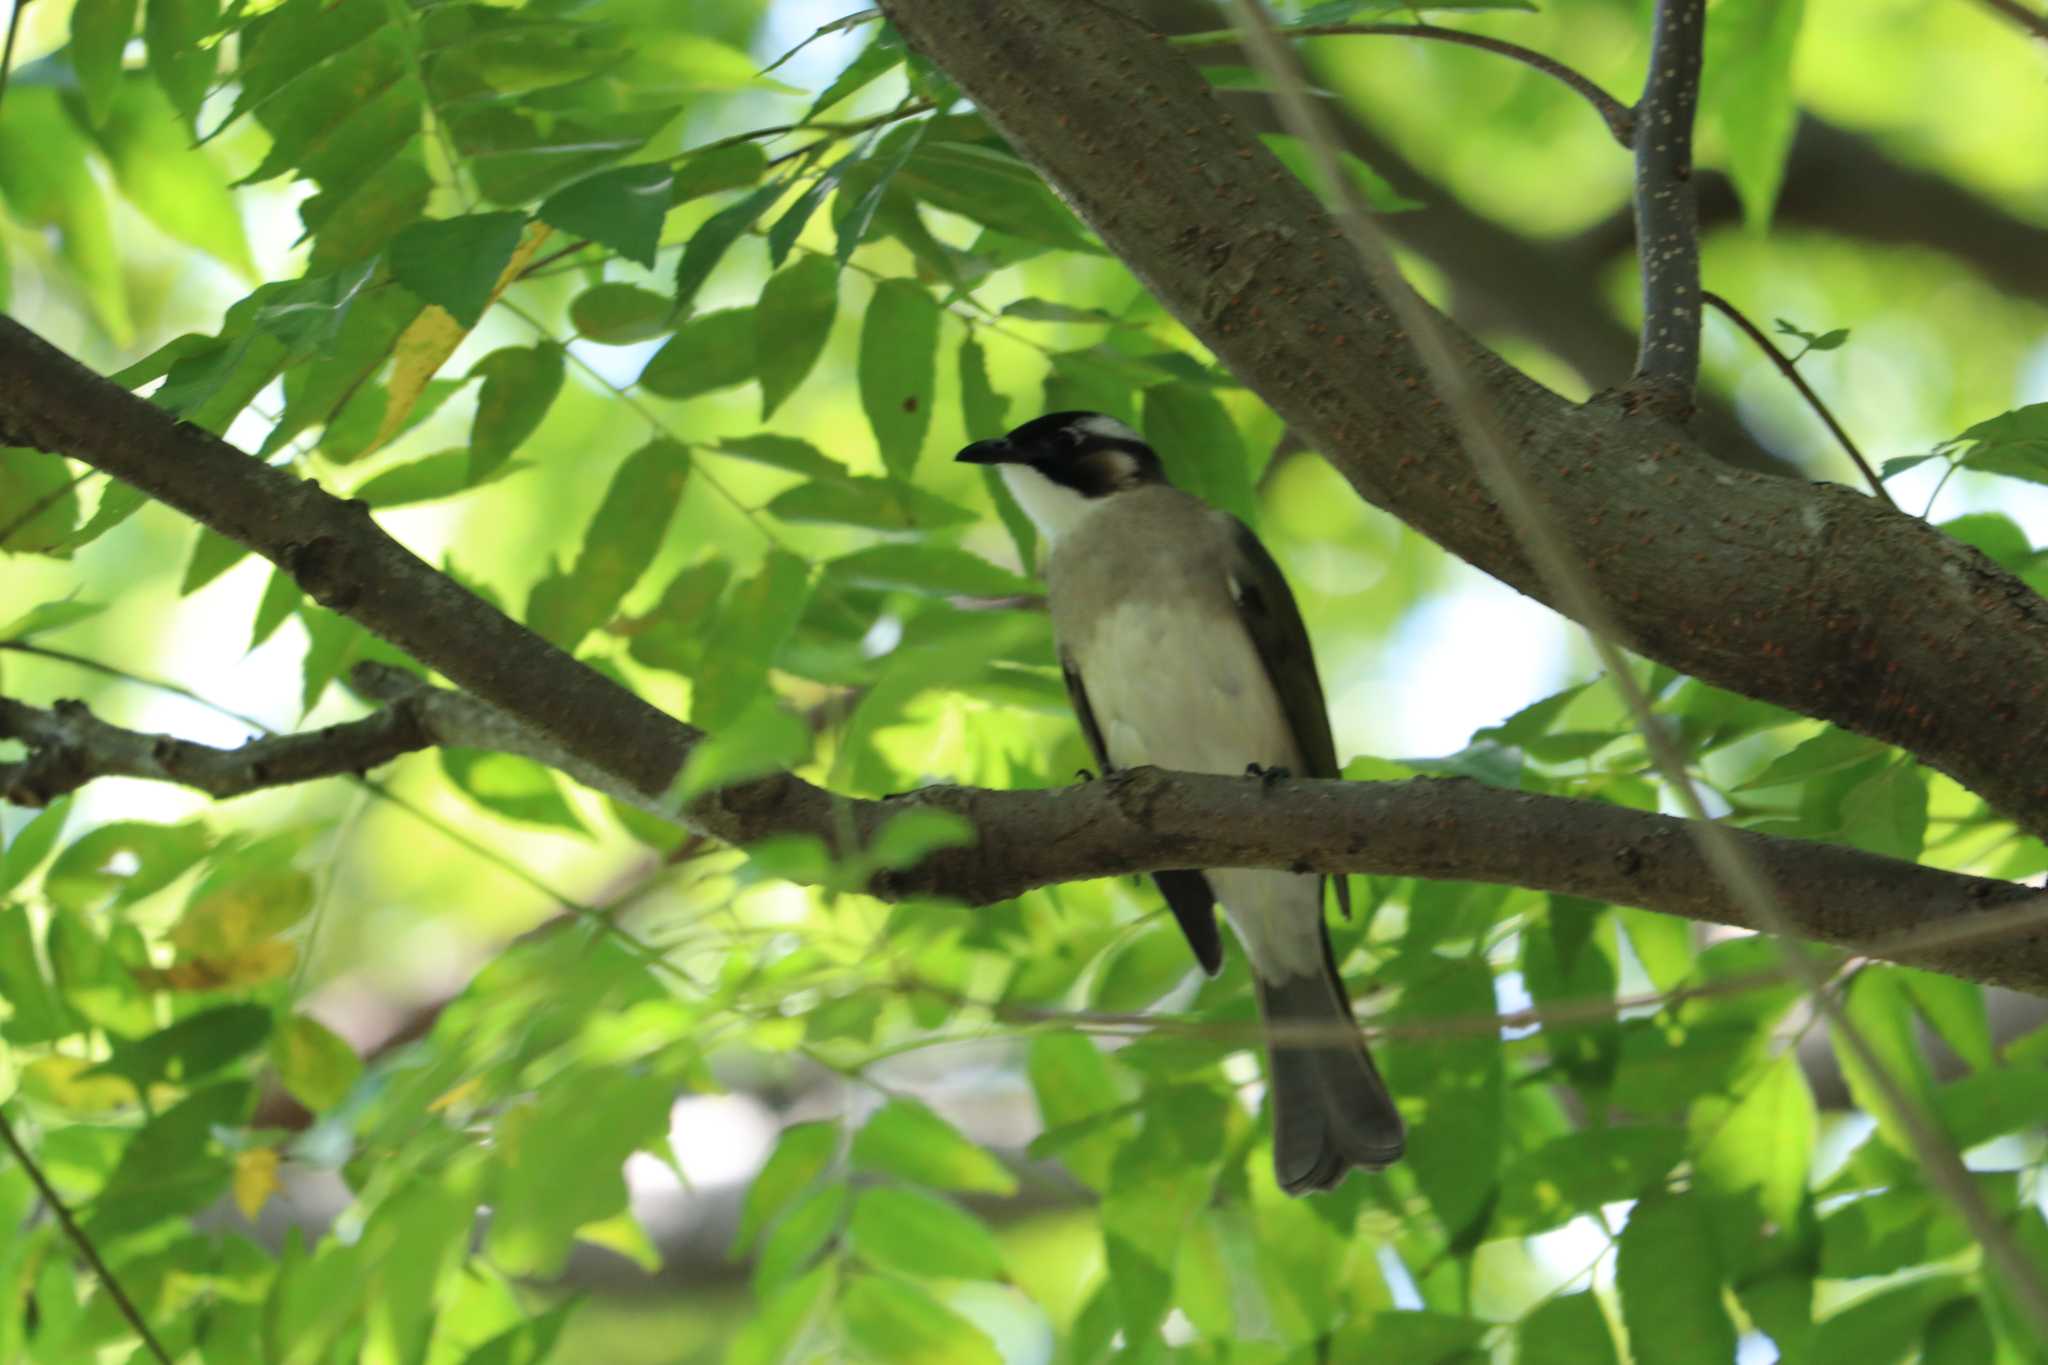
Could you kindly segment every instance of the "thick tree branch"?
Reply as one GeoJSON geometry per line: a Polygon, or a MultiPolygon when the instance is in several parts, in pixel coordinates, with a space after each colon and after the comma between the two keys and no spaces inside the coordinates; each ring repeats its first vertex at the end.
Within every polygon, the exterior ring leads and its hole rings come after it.
{"type": "Polygon", "coordinates": [[[1692,138],[1701,69],[1706,15],[1706,0],[1656,0],[1647,79],[1636,109],[1634,212],[1642,284],[1643,322],[1635,381],[1689,408],[1697,380],[1701,321],[1697,197],[1692,180],[1692,138]]]}
{"type": "Polygon", "coordinates": [[[2036,38],[2048,40],[2048,16],[2033,10],[2016,0],[1983,0],[1984,4],[2026,29],[2036,38]]]}
{"type": "MultiPolygon", "coordinates": [[[[1709,922],[1758,927],[1703,862],[1683,820],[1596,802],[1527,794],[1460,780],[1421,779],[1400,783],[1286,782],[1181,774],[1146,767],[1062,790],[1000,791],[942,785],[879,800],[835,799],[793,775],[769,778],[695,812],[730,843],[807,833],[848,854],[870,845],[891,818],[917,807],[951,810],[976,825],[976,845],[940,852],[914,868],[879,874],[868,889],[886,900],[942,895],[985,904],[1049,884],[1187,866],[1256,866],[1501,883],[1626,904],[1709,922]]],[[[1798,932],[1819,941],[2005,986],[2048,991],[2048,911],[2014,917],[2042,899],[2029,887],[1919,867],[1843,847],[1739,832],[1735,836],[1768,876],[1798,932]]],[[[413,749],[427,743],[517,752],[641,810],[672,819],[663,798],[586,761],[492,705],[385,665],[365,662],[352,671],[353,685],[388,708],[358,727],[406,730],[413,749]]],[[[185,754],[184,763],[126,767],[117,756],[161,742],[69,712],[54,714],[0,702],[0,716],[25,712],[72,737],[81,721],[103,771],[214,788],[178,774],[249,773],[238,761],[253,748],[304,743],[296,780],[276,775],[267,785],[350,772],[370,750],[331,746],[326,773],[310,760],[319,739],[351,727],[220,751],[172,740],[185,754]]]]}
{"type": "Polygon", "coordinates": [[[431,743],[408,707],[401,704],[356,721],[301,734],[254,739],[236,749],[221,749],[161,734],[142,733],[109,724],[95,717],[82,701],[59,701],[48,710],[0,696],[0,739],[15,739],[27,746],[29,756],[18,762],[0,764],[0,800],[28,807],[41,806],[100,777],[121,776],[162,781],[200,790],[217,799],[349,773],[360,773],[431,743]]]}
{"type": "MultiPolygon", "coordinates": [[[[1658,416],[1612,400],[1570,405],[1453,330],[1463,361],[1634,649],[1707,680],[1905,747],[2036,830],[2048,828],[2048,736],[2048,603],[1976,552],[1848,490],[1734,472],[1658,416]]],[[[1240,127],[1192,69],[1161,41],[1081,0],[888,0],[896,24],[955,78],[1173,312],[1341,470],[1362,495],[1512,586],[1549,601],[1525,554],[1482,485],[1405,334],[1312,195],[1240,127]]]]}

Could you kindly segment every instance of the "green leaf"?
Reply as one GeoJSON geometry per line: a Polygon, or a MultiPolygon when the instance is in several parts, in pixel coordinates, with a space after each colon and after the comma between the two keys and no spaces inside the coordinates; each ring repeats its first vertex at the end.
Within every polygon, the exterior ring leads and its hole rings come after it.
{"type": "Polygon", "coordinates": [[[1959,1078],[1937,1089],[1934,1099],[1935,1110],[1960,1150],[1964,1150],[2004,1134],[2048,1124],[2048,1073],[2033,1069],[2009,1068],[1959,1078]]]}
{"type": "Polygon", "coordinates": [[[1918,1281],[1861,1298],[1820,1323],[1809,1348],[1808,1359],[1818,1362],[1855,1361],[1860,1365],[1891,1365],[1906,1358],[1918,1343],[1924,1326],[1941,1307],[1970,1296],[1969,1282],[1958,1276],[1943,1275],[1918,1281]]]}
{"type": "Polygon", "coordinates": [[[35,1044],[62,1038],[81,1028],[41,969],[28,909],[22,906],[0,904],[0,995],[5,997],[11,1012],[5,1020],[0,1020],[0,1035],[17,1044],[35,1044]]]}
{"type": "Polygon", "coordinates": [[[627,345],[653,338],[669,331],[675,315],[672,300],[633,285],[618,283],[601,283],[584,291],[569,306],[570,321],[580,335],[604,345],[627,345]]]}
{"type": "Polygon", "coordinates": [[[124,49],[134,30],[138,0],[77,0],[71,16],[71,59],[92,125],[99,126],[107,121],[118,87],[123,83],[122,69],[124,49]]]}
{"type": "Polygon", "coordinates": [[[660,436],[626,457],[620,464],[590,524],[572,570],[537,585],[527,613],[528,624],[552,642],[572,653],[590,631],[610,620],[661,547],[690,475],[691,459],[688,448],[660,436]]]}
{"type": "Polygon", "coordinates": [[[892,1100],[874,1113],[853,1138],[852,1159],[855,1169],[876,1171],[941,1189],[1006,1196],[1016,1193],[1017,1180],[999,1161],[925,1106],[911,1100],[892,1100]]]}
{"type": "Polygon", "coordinates": [[[1097,1010],[1112,1013],[1139,1012],[1156,1001],[1184,979],[1197,966],[1178,927],[1169,921],[1152,925],[1122,942],[1108,956],[1094,984],[1092,1003],[1097,1010]]]}
{"type": "Polygon", "coordinates": [[[1726,149],[1729,173],[1750,226],[1767,226],[1782,180],[1798,111],[1792,76],[1794,54],[1804,15],[1804,0],[1721,0],[1707,29],[1699,104],[1701,118],[1717,123],[1726,149]]]}
{"type": "Polygon", "coordinates": [[[2003,568],[2017,573],[2034,559],[2034,550],[2026,531],[2009,516],[1997,512],[1968,513],[1939,524],[1937,528],[1950,537],[1979,550],[2003,568]]]}
{"type": "MultiPolygon", "coordinates": [[[[141,75],[120,78],[94,116],[97,137],[124,196],[171,238],[205,251],[246,276],[256,274],[240,216],[225,177],[213,158],[192,145],[187,129],[179,123],[159,86],[141,75]]],[[[118,27],[133,24],[134,0],[100,4],[90,0],[74,11],[74,28],[88,8],[123,11],[111,20],[118,27]]],[[[87,88],[88,107],[94,98],[87,88]]]]}
{"type": "Polygon", "coordinates": [[[216,70],[218,47],[211,41],[219,22],[218,0],[147,0],[144,28],[150,70],[188,128],[194,125],[216,70]]]}
{"type": "Polygon", "coordinates": [[[1189,384],[1169,383],[1144,390],[1142,431],[1146,440],[1160,455],[1172,483],[1254,526],[1259,511],[1247,452],[1229,413],[1212,392],[1189,384]]]}
{"type": "Polygon", "coordinates": [[[117,1042],[110,1057],[83,1075],[107,1074],[122,1077],[133,1085],[138,1096],[161,1082],[187,1086],[262,1048],[271,1037],[272,1019],[268,1008],[237,1002],[191,1015],[134,1042],[117,1042]]]}
{"type": "Polygon", "coordinates": [[[1857,1198],[1833,1210],[1820,1220],[1820,1274],[1838,1279],[1886,1275],[1945,1259],[1974,1244],[1969,1228],[1943,1198],[1924,1188],[1909,1187],[1880,1191],[1857,1198]]]}
{"type": "Polygon", "coordinates": [[[892,870],[911,867],[930,854],[948,848],[971,846],[978,838],[976,827],[965,817],[943,808],[914,806],[894,814],[878,831],[866,851],[866,858],[875,866],[892,870]]]}
{"type": "Polygon", "coordinates": [[[132,329],[119,254],[105,195],[92,171],[92,145],[63,107],[56,88],[28,86],[18,81],[10,83],[0,115],[0,193],[11,221],[22,229],[53,229],[64,261],[84,288],[97,319],[114,337],[125,338],[132,329]]]}
{"type": "Polygon", "coordinates": [[[1887,458],[1882,464],[1879,471],[1881,480],[1886,481],[1923,463],[1940,457],[1934,454],[1918,454],[1907,456],[1887,458]]]}
{"type": "Polygon", "coordinates": [[[678,262],[675,279],[674,306],[679,316],[687,315],[693,308],[697,293],[729,248],[767,209],[784,192],[785,184],[778,182],[760,188],[706,220],[693,234],[678,262]]]}
{"type": "Polygon", "coordinates": [[[770,551],[758,572],[735,588],[712,628],[705,649],[705,671],[697,680],[690,716],[693,724],[715,733],[739,718],[761,695],[767,670],[794,630],[809,596],[808,567],[799,559],[783,551],[770,551]]]}
{"type": "MultiPolygon", "coordinates": [[[[1847,1024],[1857,1030],[1870,1047],[1880,1065],[1913,1104],[1930,1107],[1934,1099],[1931,1072],[1914,1036],[1910,998],[1900,969],[1876,963],[1857,972],[1847,988],[1844,1010],[1847,1024]]],[[[1845,1080],[1858,1107],[1876,1118],[1879,1130],[1896,1151],[1910,1156],[1916,1150],[1909,1135],[1884,1100],[1881,1090],[1838,1027],[1829,1030],[1845,1080]]]]}
{"type": "Polygon", "coordinates": [[[929,427],[934,393],[939,309],[925,289],[905,280],[889,279],[876,287],[864,318],[859,357],[859,384],[862,403],[888,473],[906,479],[916,466],[929,427]]]}
{"type": "Polygon", "coordinates": [[[733,1256],[743,1256],[778,1213],[816,1181],[832,1161],[839,1143],[838,1126],[835,1122],[817,1121],[793,1124],[783,1130],[770,1156],[750,1185],[743,1202],[732,1248],[733,1256]]]}
{"type": "Polygon", "coordinates": [[[1392,1092],[1416,1106],[1408,1159],[1415,1178],[1454,1242],[1480,1230],[1482,1217],[1494,1199],[1504,1145],[1504,1079],[1502,1049],[1498,1037],[1437,1028],[1438,1019],[1491,1015],[1496,1010],[1491,972],[1481,960],[1468,958],[1434,962],[1427,991],[1404,991],[1394,1017],[1416,1028],[1379,1049],[1392,1092]]]}
{"type": "Polygon", "coordinates": [[[1522,1319],[1517,1328],[1517,1365],[1609,1365],[1618,1359],[1611,1329],[1595,1293],[1585,1291],[1548,1299],[1522,1319]]]}
{"type": "Polygon", "coordinates": [[[1898,969],[1907,993],[1920,1013],[1955,1053],[1974,1070],[1988,1071],[1996,1064],[1983,987],[1958,978],[1919,969],[1902,967],[1898,969]]]}
{"type": "Polygon", "coordinates": [[[537,429],[560,391],[564,373],[564,351],[551,341],[528,348],[509,347],[490,352],[472,367],[471,376],[482,375],[483,382],[470,432],[470,478],[472,485],[495,473],[537,429]]]}
{"type": "Polygon", "coordinates": [[[741,307],[699,315],[684,323],[645,366],[638,381],[641,387],[664,398],[681,399],[746,382],[756,376],[757,361],[755,308],[741,307]]]}
{"type": "Polygon", "coordinates": [[[1927,821],[1928,786],[1924,770],[1907,758],[1887,764],[1852,788],[1841,800],[1844,840],[1866,851],[1909,861],[1917,860],[1923,847],[1927,821]]]}
{"type": "Polygon", "coordinates": [[[1336,1334],[1330,1345],[1331,1358],[1358,1361],[1377,1360],[1411,1362],[1415,1365],[1450,1365],[1470,1359],[1468,1355],[1489,1331],[1491,1325],[1481,1320],[1428,1311],[1396,1310],[1377,1311],[1363,1321],[1336,1334]]]}
{"type": "MultiPolygon", "coordinates": [[[[511,460],[497,465],[479,478],[473,468],[474,452],[469,448],[459,448],[390,465],[355,488],[353,496],[373,508],[408,506],[450,497],[503,479],[530,467],[527,461],[511,460]]],[[[281,605],[277,610],[288,611],[289,605],[281,605]]]]}
{"type": "Polygon", "coordinates": [[[807,256],[773,275],[764,287],[755,310],[756,348],[762,391],[762,419],[764,423],[810,372],[824,349],[838,302],[838,269],[830,259],[817,256],[807,256]]]}
{"type": "Polygon", "coordinates": [[[671,186],[671,203],[677,205],[704,195],[755,184],[767,170],[767,157],[757,143],[747,142],[711,149],[689,156],[676,165],[671,186]]]}
{"type": "Polygon", "coordinates": [[[194,541],[194,547],[179,588],[180,596],[189,595],[210,583],[249,555],[250,551],[242,544],[202,527],[194,541]]]}
{"type": "Polygon", "coordinates": [[[784,1365],[796,1358],[797,1345],[819,1329],[827,1309],[835,1302],[839,1262],[827,1259],[797,1280],[780,1285],[771,1295],[763,1296],[757,1308],[736,1332],[725,1356],[726,1365],[784,1365]]]}
{"type": "Polygon", "coordinates": [[[393,277],[423,301],[441,306],[464,329],[475,327],[526,229],[526,215],[514,212],[494,212],[417,222],[401,231],[390,241],[389,260],[393,277]]]}
{"type": "Polygon", "coordinates": [[[649,268],[654,266],[664,219],[675,201],[676,173],[665,163],[646,163],[613,168],[574,182],[548,196],[536,212],[540,219],[569,234],[609,247],[624,257],[649,268]]]}
{"type": "Polygon", "coordinates": [[[1003,1255],[993,1235],[981,1220],[947,1200],[915,1190],[882,1187],[865,1190],[856,1199],[848,1230],[854,1250],[879,1268],[935,1278],[997,1279],[1003,1274],[1003,1255]]]}
{"type": "Polygon", "coordinates": [[[803,121],[808,123],[905,61],[906,53],[902,38],[885,27],[820,93],[806,113],[803,121]]]}
{"type": "Polygon", "coordinates": [[[271,1060],[285,1089],[315,1114],[325,1113],[339,1104],[362,1074],[363,1064],[351,1045],[309,1015],[291,1014],[271,1039],[271,1060]]]}
{"type": "Polygon", "coordinates": [[[871,1276],[852,1281],[841,1298],[840,1311],[850,1342],[876,1360],[887,1360],[893,1365],[1002,1365],[1003,1358],[982,1329],[907,1282],[871,1276]]]}
{"type": "Polygon", "coordinates": [[[448,746],[437,750],[442,769],[454,786],[479,806],[506,819],[588,835],[588,831],[563,796],[551,771],[530,759],[508,753],[448,746]]]}
{"type": "Polygon", "coordinates": [[[463,1365],[543,1365],[553,1358],[557,1340],[570,1315],[583,1305],[582,1297],[571,1297],[512,1326],[492,1337],[463,1358],[463,1365]]]}
{"type": "Polygon", "coordinates": [[[207,853],[213,840],[203,825],[195,822],[175,826],[128,820],[103,825],[84,834],[60,853],[44,877],[43,893],[57,908],[80,915],[105,903],[110,896],[115,905],[127,905],[168,885],[207,853]]]}
{"type": "Polygon", "coordinates": [[[197,883],[168,939],[186,957],[226,959],[284,932],[310,912],[315,897],[312,876],[292,864],[304,845],[307,830],[288,830],[218,856],[208,874],[197,883]]]}
{"type": "Polygon", "coordinates": [[[800,484],[771,499],[766,509],[774,516],[793,523],[827,523],[887,530],[936,529],[973,523],[977,518],[972,512],[903,481],[859,476],[800,484]]]}
{"type": "Polygon", "coordinates": [[[1929,1320],[1923,1341],[1921,1365],[1978,1365],[1998,1358],[1997,1345],[1988,1315],[1980,1300],[1965,1297],[1938,1309],[1929,1320]]]}
{"type": "MultiPolygon", "coordinates": [[[[812,733],[804,721],[778,704],[770,693],[758,692],[738,714],[693,747],[675,783],[675,798],[686,802],[706,792],[799,765],[811,752],[812,733]]],[[[783,880],[799,880],[794,870],[780,873],[783,880]]]]}
{"type": "Polygon", "coordinates": [[[1946,445],[1970,447],[1960,461],[1962,467],[1995,473],[2039,483],[2048,483],[2048,403],[2037,403],[2015,409],[1971,426],[1946,445]]]}
{"type": "Polygon", "coordinates": [[[1754,1197],[1764,1216],[1783,1228],[1795,1225],[1806,1197],[1808,1176],[1818,1133],[1818,1111],[1796,1056],[1787,1053],[1750,1080],[1744,1093],[1732,1100],[1710,1095],[1696,1102],[1691,1115],[1695,1176],[1701,1187],[1754,1197]]]}
{"type": "Polygon", "coordinates": [[[45,553],[60,547],[68,541],[79,519],[79,504],[75,489],[75,477],[62,458],[35,450],[0,446],[0,538],[0,553],[45,553]]]}
{"type": "Polygon", "coordinates": [[[1877,742],[1832,726],[1828,726],[1790,751],[1777,757],[1758,774],[1734,788],[1737,792],[1802,782],[1812,778],[1846,770],[1885,753],[1885,747],[1877,742]]]}
{"type": "MultiPolygon", "coordinates": [[[[1401,194],[1368,164],[1353,154],[1341,151],[1336,154],[1344,170],[1370,206],[1378,213],[1398,213],[1422,208],[1422,204],[1401,194]]],[[[1267,133],[1260,135],[1260,140],[1296,177],[1320,193],[1324,188],[1324,179],[1318,158],[1292,134],[1267,133]]]]}
{"type": "Polygon", "coordinates": [[[1089,1038],[1071,1031],[1041,1034],[1031,1045],[1027,1069],[1045,1132],[1031,1144],[1031,1156],[1040,1157],[1055,1154],[1077,1178],[1098,1191],[1106,1187],[1114,1154],[1131,1126],[1123,1117],[1128,1107],[1105,1057],[1089,1038]]]}
{"type": "Polygon", "coordinates": [[[777,219],[765,233],[771,269],[780,269],[805,226],[825,199],[837,186],[848,170],[860,163],[861,157],[856,153],[840,159],[819,175],[777,219]]]}
{"type": "Polygon", "coordinates": [[[1036,585],[961,549],[932,543],[902,542],[872,546],[828,562],[823,568],[827,579],[868,587],[950,595],[1000,597],[1033,592],[1036,585]]]}
{"type": "Polygon", "coordinates": [[[761,433],[747,436],[723,438],[715,448],[719,452],[809,477],[833,480],[849,477],[846,468],[822,453],[816,447],[801,439],[770,433],[761,433]]]}
{"type": "Polygon", "coordinates": [[[98,615],[106,609],[105,604],[68,598],[63,600],[37,604],[12,621],[0,626],[0,641],[27,641],[40,634],[61,629],[98,615]]]}
{"type": "MultiPolygon", "coordinates": [[[[1634,1360],[1644,1365],[1728,1365],[1736,1353],[1736,1332],[1722,1301],[1722,1276],[1710,1226],[1699,1200],[1656,1196],[1639,1201],[1631,1211],[1618,1241],[1615,1282],[1634,1360]]],[[[1847,1359],[1860,1357],[1816,1356],[1820,1359],[1847,1359]]]]}
{"type": "Polygon", "coordinates": [[[118,1165],[94,1198],[84,1221],[85,1233],[99,1244],[125,1233],[154,1226],[204,1208],[225,1193],[230,1178],[230,1160],[218,1150],[217,1131],[238,1129],[246,1119],[251,1093],[248,1083],[236,1081],[213,1085],[193,1093],[144,1124],[123,1150],[118,1165]]]}
{"type": "Polygon", "coordinates": [[[1101,251],[1091,234],[1047,188],[1032,167],[1006,152],[960,142],[925,140],[893,179],[895,185],[935,208],[956,214],[1013,237],[1045,247],[1091,253],[1101,251]]]}
{"type": "Polygon", "coordinates": [[[1644,1125],[1591,1128],[1558,1136],[1515,1159],[1502,1180],[1500,1198],[1494,1209],[1491,1231],[1496,1236],[1524,1236],[1564,1225],[1579,1214],[1594,1212],[1608,1204],[1639,1198],[1654,1191],[1686,1155],[1686,1133],[1674,1126],[1644,1125]]]}
{"type": "Polygon", "coordinates": [[[531,1101],[512,1106],[498,1121],[490,1156],[494,1174],[493,1213],[484,1237],[485,1252],[496,1266],[513,1275],[552,1276],[560,1271],[576,1229],[627,1210],[627,1189],[621,1169],[627,1157],[666,1138],[675,1082],[662,1076],[593,1068],[584,1070],[574,1084],[540,1087],[531,1101]]]}
{"type": "Polygon", "coordinates": [[[762,1245],[752,1273],[753,1287],[758,1295],[799,1275],[840,1231],[849,1191],[845,1182],[836,1182],[805,1192],[777,1224],[762,1245]]]}
{"type": "Polygon", "coordinates": [[[4,853],[0,853],[0,897],[4,897],[23,882],[44,860],[55,846],[73,804],[72,796],[66,795],[52,802],[23,825],[5,842],[4,853]]]}

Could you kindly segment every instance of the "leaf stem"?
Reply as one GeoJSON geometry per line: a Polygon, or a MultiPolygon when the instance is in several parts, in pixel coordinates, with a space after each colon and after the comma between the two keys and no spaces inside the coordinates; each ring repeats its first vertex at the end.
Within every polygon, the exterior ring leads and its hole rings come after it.
{"type": "Polygon", "coordinates": [[[1893,510],[1899,509],[1883,486],[1881,479],[1823,401],[1795,368],[1798,357],[1787,358],[1760,329],[1729,301],[1714,292],[1702,290],[1701,300],[1718,310],[1736,324],[1772,362],[1822,420],[1867,481],[1875,497],[1893,510]]]}

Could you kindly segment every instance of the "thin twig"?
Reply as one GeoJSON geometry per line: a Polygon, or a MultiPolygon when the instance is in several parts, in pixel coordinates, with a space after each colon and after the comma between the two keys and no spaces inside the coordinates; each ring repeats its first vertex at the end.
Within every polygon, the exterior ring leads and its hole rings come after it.
{"type": "Polygon", "coordinates": [[[2048,41],[2048,16],[2030,9],[2016,0],[1983,0],[1983,3],[2032,32],[2035,37],[2048,41]]]}
{"type": "Polygon", "coordinates": [[[12,7],[4,44],[4,48],[0,48],[0,107],[4,107],[4,100],[8,87],[13,65],[13,60],[19,31],[30,0],[18,0],[12,7]]]}
{"type": "MultiPolygon", "coordinates": [[[[1677,800],[1704,861],[1758,927],[1780,940],[1781,958],[1840,1040],[1872,1077],[1879,1103],[1897,1121],[1928,1180],[1956,1209],[2036,1330],[2048,1332],[2048,1283],[1983,1197],[1944,1131],[1889,1070],[1831,989],[1827,972],[1795,943],[1791,921],[1760,865],[1729,829],[1711,820],[1670,731],[1655,715],[1619,647],[1613,619],[1589,572],[1571,551],[1499,427],[1437,317],[1412,291],[1399,286],[1390,248],[1356,185],[1337,161],[1332,140],[1286,49],[1255,0],[1236,0],[1248,48],[1275,82],[1280,108],[1313,157],[1340,228],[1376,276],[1397,281],[1386,296],[1458,426],[1467,452],[1539,574],[1566,613],[1585,625],[1591,644],[1631,715],[1666,785],[1677,800]]],[[[1702,0],[1658,0],[1659,49],[1685,42],[1683,19],[1673,22],[1670,11],[1684,8],[1695,22],[1689,40],[1695,92],[1702,0]]],[[[1654,70],[1643,108],[1647,114],[1659,107],[1651,97],[1661,84],[1654,70]]],[[[1655,119],[1647,119],[1638,137],[1653,144],[1655,119]]]]}
{"type": "MultiPolygon", "coordinates": [[[[1574,68],[1526,46],[1481,34],[1423,24],[1335,23],[1289,27],[1281,31],[1288,37],[1353,36],[1399,36],[1433,40],[1471,47],[1505,56],[1560,81],[1592,105],[1621,147],[1633,147],[1635,111],[1574,68]]],[[[1184,46],[1204,46],[1236,39],[1236,31],[1228,29],[1175,36],[1170,42],[1184,46]]]]}
{"type": "Polygon", "coordinates": [[[22,1167],[81,1255],[90,1266],[151,1355],[163,1365],[171,1365],[171,1357],[42,1171],[21,1142],[4,1113],[0,1110],[0,1137],[22,1167]]]}
{"type": "Polygon", "coordinates": [[[1642,327],[1635,382],[1689,408],[1698,375],[1700,322],[1697,192],[1692,179],[1692,132],[1697,103],[1705,25],[1705,0],[1657,0],[1647,78],[1636,112],[1633,204],[1642,282],[1642,327]]]}
{"type": "Polygon", "coordinates": [[[1783,354],[1761,330],[1728,300],[1714,292],[1702,290],[1702,301],[1720,311],[1738,326],[1772,362],[1815,411],[1868,482],[1875,497],[1894,510],[1898,510],[1877,474],[1826,405],[1799,372],[1794,361],[1783,354]]]}

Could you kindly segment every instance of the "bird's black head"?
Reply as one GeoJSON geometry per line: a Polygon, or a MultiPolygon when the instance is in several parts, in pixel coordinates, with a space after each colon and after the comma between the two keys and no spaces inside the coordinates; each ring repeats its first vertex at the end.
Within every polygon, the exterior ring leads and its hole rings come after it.
{"type": "Polygon", "coordinates": [[[1094,412],[1064,411],[1045,415],[1016,428],[1000,439],[973,443],[955,457],[965,463],[1026,466],[1053,483],[1091,500],[1143,485],[1167,483],[1159,457],[1137,432],[1116,418],[1094,412]]]}

